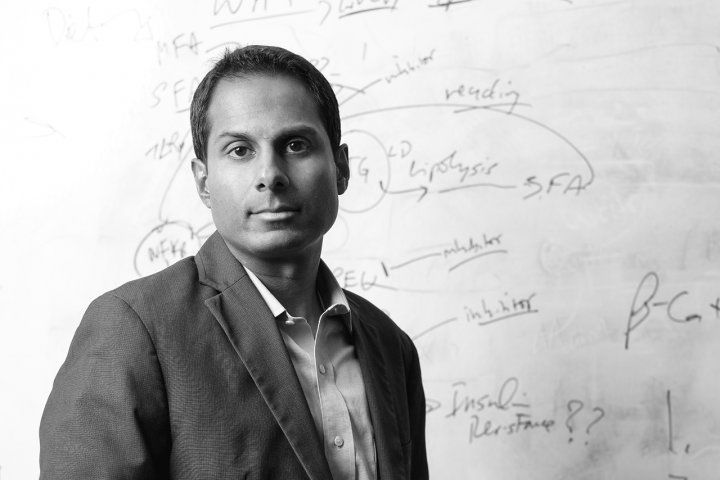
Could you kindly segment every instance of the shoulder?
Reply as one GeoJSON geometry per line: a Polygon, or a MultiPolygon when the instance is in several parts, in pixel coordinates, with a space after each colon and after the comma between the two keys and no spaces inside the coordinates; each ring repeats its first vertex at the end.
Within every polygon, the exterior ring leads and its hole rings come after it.
{"type": "Polygon", "coordinates": [[[194,310],[188,305],[198,294],[197,270],[193,258],[189,257],[155,274],[128,282],[95,298],[88,306],[74,334],[63,371],[74,368],[81,368],[84,363],[100,365],[92,368],[102,368],[103,362],[109,362],[120,370],[131,370],[155,354],[157,339],[165,337],[157,333],[164,331],[173,331],[189,317],[185,312],[194,310]]]}
{"type": "Polygon", "coordinates": [[[157,273],[130,281],[113,290],[108,293],[123,299],[132,305],[164,304],[163,306],[183,304],[190,298],[195,297],[203,291],[214,292],[214,289],[200,284],[195,257],[191,256],[183,259],[157,273]]]}
{"type": "Polygon", "coordinates": [[[130,281],[110,291],[105,295],[111,295],[122,299],[131,304],[145,303],[153,300],[179,298],[196,289],[198,284],[198,272],[194,257],[187,257],[164,269],[154,274],[130,281]]]}
{"type": "Polygon", "coordinates": [[[87,313],[93,317],[106,316],[136,317],[141,320],[147,329],[151,330],[160,323],[172,323],[173,319],[185,318],[195,310],[194,305],[202,305],[203,301],[216,293],[212,288],[199,284],[197,267],[194,257],[187,257],[157,273],[130,281],[101,295],[91,303],[87,313]]]}

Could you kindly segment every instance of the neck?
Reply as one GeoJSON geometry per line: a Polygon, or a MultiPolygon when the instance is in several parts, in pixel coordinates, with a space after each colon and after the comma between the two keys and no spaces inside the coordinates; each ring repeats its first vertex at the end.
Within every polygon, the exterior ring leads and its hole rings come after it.
{"type": "Polygon", "coordinates": [[[288,257],[259,258],[246,255],[228,245],[229,249],[238,260],[255,274],[291,315],[306,318],[310,323],[316,322],[320,315],[320,307],[316,292],[316,281],[320,259],[321,241],[318,245],[301,254],[288,257]]]}

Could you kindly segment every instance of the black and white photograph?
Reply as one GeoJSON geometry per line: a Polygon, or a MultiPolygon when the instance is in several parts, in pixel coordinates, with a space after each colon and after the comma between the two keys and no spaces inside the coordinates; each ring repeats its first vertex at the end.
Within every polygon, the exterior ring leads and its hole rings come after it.
{"type": "Polygon", "coordinates": [[[720,3],[712,0],[127,0],[41,0],[0,6],[3,60],[1,125],[4,151],[0,285],[0,480],[230,480],[714,480],[720,471],[720,3]]]}

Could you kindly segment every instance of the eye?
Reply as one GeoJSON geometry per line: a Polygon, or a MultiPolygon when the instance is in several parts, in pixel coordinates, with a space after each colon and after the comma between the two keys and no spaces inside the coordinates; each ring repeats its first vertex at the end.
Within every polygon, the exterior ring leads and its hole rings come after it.
{"type": "Polygon", "coordinates": [[[237,158],[244,158],[252,155],[252,151],[249,146],[243,145],[237,145],[230,150],[230,156],[237,158]]]}
{"type": "Polygon", "coordinates": [[[305,153],[309,150],[309,146],[308,142],[302,139],[294,139],[287,143],[286,149],[289,153],[296,154],[301,154],[305,153]]]}

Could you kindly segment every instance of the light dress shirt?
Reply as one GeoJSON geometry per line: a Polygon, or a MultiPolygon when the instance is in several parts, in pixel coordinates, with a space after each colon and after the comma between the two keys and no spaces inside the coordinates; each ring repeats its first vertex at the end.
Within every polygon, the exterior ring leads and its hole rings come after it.
{"type": "Polygon", "coordinates": [[[334,480],[376,480],[376,454],[373,429],[370,418],[361,369],[351,339],[352,327],[350,311],[346,297],[332,273],[325,264],[321,261],[317,279],[317,293],[323,312],[319,319],[315,338],[306,318],[291,316],[254,273],[246,268],[249,277],[268,306],[275,319],[299,380],[316,427],[323,444],[326,457],[334,480]]]}

